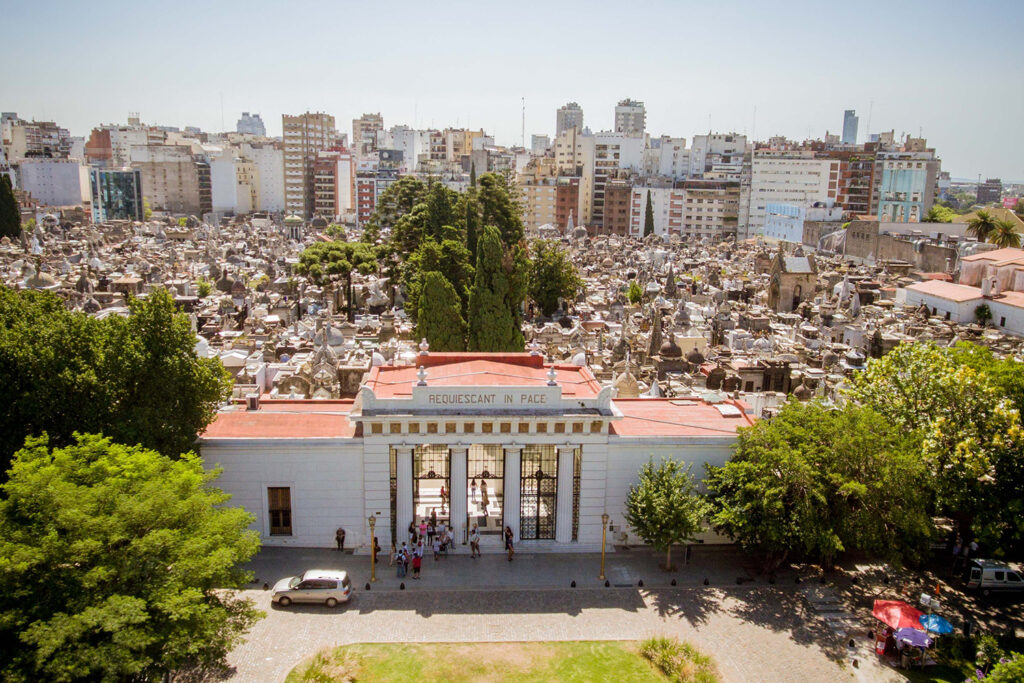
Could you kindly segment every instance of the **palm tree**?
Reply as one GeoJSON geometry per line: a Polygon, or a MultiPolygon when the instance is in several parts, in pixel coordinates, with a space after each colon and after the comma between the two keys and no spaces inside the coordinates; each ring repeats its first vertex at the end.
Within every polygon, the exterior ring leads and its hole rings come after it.
{"type": "Polygon", "coordinates": [[[989,234],[988,241],[1002,248],[1006,248],[1010,247],[1017,248],[1021,247],[1021,233],[1018,232],[1016,224],[1009,220],[999,220],[994,223],[994,227],[989,234]]]}
{"type": "Polygon", "coordinates": [[[996,218],[984,210],[978,210],[975,217],[968,224],[967,232],[980,241],[986,241],[989,235],[995,228],[996,218]]]}

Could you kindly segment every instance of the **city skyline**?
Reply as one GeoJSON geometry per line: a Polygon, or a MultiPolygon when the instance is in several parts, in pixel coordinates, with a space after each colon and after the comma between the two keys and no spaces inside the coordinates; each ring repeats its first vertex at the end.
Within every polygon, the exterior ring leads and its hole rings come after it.
{"type": "Polygon", "coordinates": [[[530,4],[499,10],[455,2],[435,12],[410,3],[395,3],[387,23],[363,8],[317,8],[315,24],[302,27],[303,56],[285,49],[294,32],[282,34],[278,51],[258,37],[277,26],[264,20],[281,10],[264,3],[211,7],[183,3],[174,14],[136,5],[98,8],[57,2],[41,10],[22,5],[9,8],[12,25],[36,25],[45,12],[60,12],[45,50],[39,50],[27,31],[8,41],[13,53],[31,55],[5,76],[2,109],[40,120],[54,119],[80,136],[101,123],[123,122],[133,110],[149,123],[181,127],[194,125],[211,132],[231,129],[242,111],[262,114],[269,135],[280,135],[281,115],[321,110],[336,117],[339,130],[350,132],[351,120],[366,112],[381,112],[386,126],[483,128],[501,144],[519,144],[522,134],[522,97],[526,105],[525,136],[554,133],[556,109],[570,101],[579,102],[591,130],[612,130],[615,102],[628,97],[646,103],[648,132],[689,138],[708,131],[741,133],[762,141],[776,134],[799,140],[842,133],[843,110],[854,109],[860,118],[859,142],[882,130],[925,136],[953,177],[1024,180],[1024,142],[992,131],[1010,131],[1024,106],[1024,93],[1005,87],[1006,75],[991,65],[1022,63],[1024,48],[1012,38],[1010,27],[983,22],[988,14],[1013,7],[1007,2],[991,0],[957,21],[938,15],[932,5],[913,1],[894,7],[873,2],[849,17],[838,10],[817,11],[809,2],[766,8],[743,2],[708,7],[691,3],[650,5],[650,12],[625,15],[606,5],[552,7],[530,4]],[[938,49],[942,44],[959,45],[975,25],[986,28],[986,54],[938,49]],[[890,26],[914,26],[914,30],[880,35],[874,16],[884,10],[890,26]],[[119,40],[84,46],[79,36],[100,31],[118,33],[119,40]],[[187,50],[173,37],[202,32],[201,49],[187,50]],[[959,82],[990,95],[972,106],[959,82]],[[153,40],[152,31],[133,31],[134,26],[160,26],[168,40],[153,40]],[[687,26],[720,27],[714,31],[686,31],[687,26]],[[461,16],[467,27],[457,32],[451,26],[461,16]],[[737,42],[736,49],[722,50],[722,41],[737,42]],[[97,79],[120,86],[97,89],[97,79]],[[575,40],[563,40],[568,26],[575,40]],[[757,28],[751,39],[737,38],[757,28]]]}

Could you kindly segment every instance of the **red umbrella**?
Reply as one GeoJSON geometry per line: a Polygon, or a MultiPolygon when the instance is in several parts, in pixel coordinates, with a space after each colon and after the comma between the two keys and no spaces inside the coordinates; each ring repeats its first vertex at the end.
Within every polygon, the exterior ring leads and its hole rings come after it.
{"type": "Polygon", "coordinates": [[[875,600],[872,615],[894,629],[909,628],[924,630],[919,618],[924,614],[904,601],[880,600],[875,600]]]}

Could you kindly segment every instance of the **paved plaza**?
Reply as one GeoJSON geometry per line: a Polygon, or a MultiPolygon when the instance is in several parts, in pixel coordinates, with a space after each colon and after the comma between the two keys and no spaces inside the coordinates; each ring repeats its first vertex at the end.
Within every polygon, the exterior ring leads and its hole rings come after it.
{"type": "Polygon", "coordinates": [[[724,681],[863,681],[898,680],[867,656],[851,667],[851,652],[809,604],[793,577],[780,577],[776,584],[753,578],[744,570],[741,556],[731,548],[696,547],[687,566],[669,575],[656,568],[661,556],[645,550],[609,552],[606,566],[609,588],[599,578],[600,554],[523,554],[510,563],[497,553],[474,561],[462,550],[437,562],[427,557],[420,581],[398,579],[385,561],[370,592],[363,587],[369,575],[369,557],[312,549],[265,549],[251,566],[257,577],[256,587],[246,592],[267,614],[230,658],[234,681],[281,681],[295,665],[322,648],[356,642],[440,642],[582,640],[633,640],[655,635],[674,635],[692,642],[716,658],[724,681]],[[349,569],[357,589],[351,603],[333,610],[319,606],[273,607],[261,585],[312,567],[349,569]]]}

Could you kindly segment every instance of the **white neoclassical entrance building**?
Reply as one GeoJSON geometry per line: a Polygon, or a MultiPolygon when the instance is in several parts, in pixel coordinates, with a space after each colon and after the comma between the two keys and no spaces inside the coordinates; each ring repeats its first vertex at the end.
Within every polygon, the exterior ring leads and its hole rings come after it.
{"type": "Polygon", "coordinates": [[[205,461],[224,468],[218,484],[233,496],[232,503],[249,509],[265,545],[332,547],[336,528],[346,528],[348,546],[365,549],[369,540],[368,518],[376,518],[375,532],[383,549],[408,537],[407,528],[433,516],[451,526],[460,544],[474,525],[481,531],[482,545],[501,548],[500,533],[507,525],[522,549],[596,550],[600,547],[602,513],[610,515],[609,542],[637,542],[623,523],[624,500],[643,463],[667,457],[692,463],[695,476],[702,477],[705,463],[722,464],[729,456],[739,427],[752,424],[743,404],[722,398],[720,402],[694,399],[614,399],[612,387],[602,387],[587,366],[544,363],[542,356],[529,354],[421,353],[415,365],[373,366],[355,401],[265,400],[221,412],[199,440],[205,461]]]}

